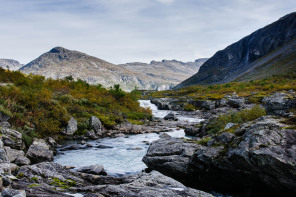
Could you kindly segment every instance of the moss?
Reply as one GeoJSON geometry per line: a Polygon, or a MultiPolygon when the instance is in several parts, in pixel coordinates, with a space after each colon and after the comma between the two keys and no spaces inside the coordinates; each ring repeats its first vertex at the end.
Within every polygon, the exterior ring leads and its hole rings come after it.
{"type": "Polygon", "coordinates": [[[195,142],[196,143],[201,145],[206,146],[207,144],[211,139],[211,137],[206,137],[202,138],[202,139],[195,142]]]}
{"type": "Polygon", "coordinates": [[[37,183],[38,182],[38,178],[37,177],[33,177],[29,180],[36,182],[37,183]]]}
{"type": "Polygon", "coordinates": [[[33,187],[37,187],[41,185],[38,184],[32,184],[28,186],[29,188],[33,187]]]}
{"type": "Polygon", "coordinates": [[[52,185],[56,186],[62,189],[68,189],[72,187],[77,185],[75,181],[70,179],[68,179],[64,181],[61,180],[57,178],[53,178],[53,181],[49,184],[52,185]]]}
{"type": "Polygon", "coordinates": [[[16,179],[17,177],[19,179],[24,177],[24,174],[22,173],[20,173],[16,175],[16,179]]]}

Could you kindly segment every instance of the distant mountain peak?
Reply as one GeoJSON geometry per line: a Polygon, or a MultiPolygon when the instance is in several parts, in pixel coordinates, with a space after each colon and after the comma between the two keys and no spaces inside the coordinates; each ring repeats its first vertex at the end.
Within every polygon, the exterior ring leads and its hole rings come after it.
{"type": "Polygon", "coordinates": [[[57,53],[66,52],[70,52],[71,50],[58,46],[56,47],[55,47],[48,52],[51,53],[57,53]]]}

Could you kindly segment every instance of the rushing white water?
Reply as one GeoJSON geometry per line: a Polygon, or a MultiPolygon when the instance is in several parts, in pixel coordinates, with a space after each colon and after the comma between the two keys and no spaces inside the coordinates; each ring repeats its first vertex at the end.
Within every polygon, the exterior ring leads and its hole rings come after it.
{"type": "MultiPolygon", "coordinates": [[[[142,161],[143,156],[146,154],[150,142],[159,139],[159,134],[153,133],[146,134],[130,135],[128,137],[106,138],[94,141],[88,141],[89,144],[93,145],[93,148],[76,150],[72,150],[66,151],[56,156],[54,161],[63,165],[68,165],[78,167],[86,166],[96,164],[102,164],[108,174],[119,175],[134,173],[142,170],[147,167],[142,161]],[[104,149],[100,148],[94,148],[99,145],[104,145],[113,147],[104,149]]],[[[152,110],[153,116],[157,117],[162,118],[171,111],[163,110],[158,110],[156,106],[149,101],[145,100],[139,100],[141,106],[146,107],[150,107],[152,110]]],[[[174,137],[184,137],[185,135],[183,128],[179,130],[175,129],[170,132],[165,132],[174,137]]],[[[176,115],[180,120],[193,121],[197,122],[201,120],[191,117],[183,117],[176,115]]]]}

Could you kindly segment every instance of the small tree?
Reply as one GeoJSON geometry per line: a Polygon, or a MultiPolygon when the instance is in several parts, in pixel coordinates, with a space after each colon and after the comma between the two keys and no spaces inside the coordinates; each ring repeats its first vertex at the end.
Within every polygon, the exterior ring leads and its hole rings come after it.
{"type": "Polygon", "coordinates": [[[121,89],[119,84],[116,84],[112,86],[109,91],[116,99],[119,99],[125,96],[125,92],[121,89]]]}

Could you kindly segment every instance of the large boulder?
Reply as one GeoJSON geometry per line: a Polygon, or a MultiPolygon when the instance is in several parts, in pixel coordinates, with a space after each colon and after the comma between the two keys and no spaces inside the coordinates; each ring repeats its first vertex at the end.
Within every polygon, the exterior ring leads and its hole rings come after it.
{"type": "Polygon", "coordinates": [[[150,168],[158,171],[172,177],[177,178],[181,181],[187,177],[190,172],[188,171],[188,167],[191,157],[194,155],[195,151],[200,145],[193,143],[185,143],[182,139],[168,138],[162,138],[158,140],[151,143],[146,155],[143,158],[143,162],[150,168]]]}
{"type": "Polygon", "coordinates": [[[208,190],[239,192],[248,188],[256,192],[268,194],[296,195],[296,180],[294,175],[296,174],[296,130],[286,129],[286,125],[281,124],[279,119],[273,119],[269,117],[263,117],[240,128],[237,130],[244,130],[239,137],[231,133],[225,133],[211,137],[216,143],[207,143],[204,145],[199,145],[195,143],[190,144],[186,141],[179,139],[163,139],[152,142],[143,160],[149,168],[153,169],[184,182],[197,188],[202,188],[208,190]]]}
{"type": "Polygon", "coordinates": [[[102,131],[102,124],[100,120],[95,116],[91,116],[91,118],[89,120],[90,129],[94,130],[94,131],[97,135],[101,135],[103,134],[102,131]]]}
{"type": "Polygon", "coordinates": [[[6,128],[0,128],[0,134],[2,134],[2,141],[6,147],[7,146],[8,146],[14,149],[19,149],[19,150],[23,148],[22,138],[22,134],[19,132],[15,130],[6,128]]]}
{"type": "Polygon", "coordinates": [[[66,135],[73,135],[77,130],[77,121],[72,117],[68,122],[67,126],[66,128],[62,130],[62,134],[63,133],[66,135]]]}
{"type": "Polygon", "coordinates": [[[267,114],[270,115],[285,115],[287,112],[287,110],[292,108],[296,106],[296,99],[290,99],[287,94],[277,92],[271,96],[265,97],[264,98],[262,101],[265,108],[267,114]]]}
{"type": "Polygon", "coordinates": [[[47,143],[43,140],[39,139],[40,140],[34,140],[33,144],[30,146],[26,154],[26,158],[27,156],[31,161],[33,163],[38,163],[46,161],[52,161],[53,159],[53,151],[49,149],[51,148],[46,144],[47,143]]]}

